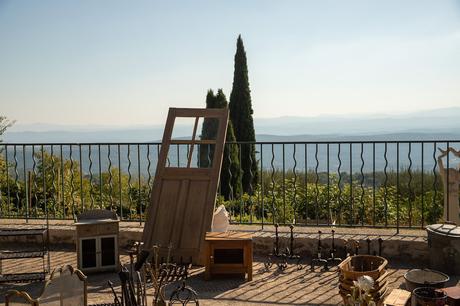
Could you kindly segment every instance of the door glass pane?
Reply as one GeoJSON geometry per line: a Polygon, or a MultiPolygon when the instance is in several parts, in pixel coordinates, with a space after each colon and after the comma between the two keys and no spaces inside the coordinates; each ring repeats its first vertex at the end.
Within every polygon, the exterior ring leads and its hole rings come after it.
{"type": "Polygon", "coordinates": [[[82,241],[82,247],[81,251],[82,259],[82,268],[89,268],[96,267],[96,239],[85,239],[83,240],[82,241]]]}
{"type": "Polygon", "coordinates": [[[101,238],[101,265],[104,266],[111,266],[115,265],[115,238],[113,237],[108,237],[104,238],[101,238]]]}
{"type": "Polygon", "coordinates": [[[173,129],[171,137],[172,140],[192,140],[192,137],[196,118],[194,117],[176,117],[174,123],[173,129]]]}
{"type": "Polygon", "coordinates": [[[204,140],[216,140],[219,126],[220,120],[219,118],[206,118],[200,117],[200,118],[195,139],[204,140]]]}
{"type": "Polygon", "coordinates": [[[165,167],[175,167],[182,168],[187,167],[188,158],[191,146],[191,144],[171,144],[168,151],[168,154],[166,162],[165,167]]]}

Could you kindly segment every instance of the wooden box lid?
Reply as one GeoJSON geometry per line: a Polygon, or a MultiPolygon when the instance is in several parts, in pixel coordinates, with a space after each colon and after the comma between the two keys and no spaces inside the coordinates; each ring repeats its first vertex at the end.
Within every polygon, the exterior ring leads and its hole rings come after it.
{"type": "Polygon", "coordinates": [[[389,295],[385,298],[384,303],[385,306],[405,306],[409,302],[411,295],[412,294],[408,291],[400,289],[393,289],[389,295]]]}
{"type": "Polygon", "coordinates": [[[235,241],[248,240],[252,240],[252,234],[248,233],[240,232],[206,232],[206,235],[205,240],[208,241],[217,241],[228,240],[235,241]]]}

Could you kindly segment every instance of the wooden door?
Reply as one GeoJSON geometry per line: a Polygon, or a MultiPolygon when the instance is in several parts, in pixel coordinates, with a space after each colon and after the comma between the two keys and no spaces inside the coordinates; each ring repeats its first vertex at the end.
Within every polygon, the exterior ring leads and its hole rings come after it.
{"type": "Polygon", "coordinates": [[[182,257],[187,262],[191,256],[194,263],[203,264],[201,256],[204,245],[205,232],[210,231],[222,161],[228,118],[228,109],[190,109],[170,108],[165,128],[155,177],[152,190],[150,203],[147,213],[147,220],[144,228],[143,237],[144,247],[149,248],[155,245],[160,247],[161,255],[165,257],[168,246],[172,247],[171,255],[178,261],[182,257]],[[191,135],[190,139],[172,139],[173,130],[180,127],[174,125],[178,118],[188,118],[193,120],[191,135]],[[214,139],[205,139],[199,136],[199,121],[211,121],[216,130],[214,139]],[[183,164],[171,162],[168,157],[176,154],[181,146],[187,146],[187,160],[183,164]],[[207,147],[210,154],[207,163],[201,163],[206,167],[200,167],[198,149],[207,147]]]}

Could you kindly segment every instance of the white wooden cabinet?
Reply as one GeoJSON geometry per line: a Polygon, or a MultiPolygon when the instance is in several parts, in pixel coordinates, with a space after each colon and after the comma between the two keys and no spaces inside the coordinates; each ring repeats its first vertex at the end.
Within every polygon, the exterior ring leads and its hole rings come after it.
{"type": "Polygon", "coordinates": [[[86,273],[101,271],[118,270],[119,266],[118,240],[119,234],[119,220],[115,213],[107,210],[93,210],[82,213],[78,216],[75,224],[76,230],[76,244],[78,269],[86,273]]]}
{"type": "Polygon", "coordinates": [[[80,253],[78,265],[82,271],[91,272],[113,270],[117,269],[118,263],[118,235],[102,235],[98,236],[79,238],[79,247],[80,253]]]}

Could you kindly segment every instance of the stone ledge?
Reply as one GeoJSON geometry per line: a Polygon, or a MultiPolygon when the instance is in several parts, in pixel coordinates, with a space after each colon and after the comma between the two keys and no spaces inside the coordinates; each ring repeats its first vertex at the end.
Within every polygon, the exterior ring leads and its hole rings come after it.
{"type": "MultiPolygon", "coordinates": [[[[347,240],[352,239],[360,242],[362,253],[367,253],[367,238],[372,240],[371,247],[373,251],[378,251],[378,244],[376,240],[380,237],[384,240],[382,250],[382,256],[389,259],[397,259],[401,261],[415,261],[422,265],[428,264],[429,254],[428,245],[426,241],[426,231],[421,229],[400,229],[398,234],[395,229],[359,227],[335,227],[335,244],[338,250],[343,252],[344,246],[347,240]]],[[[299,227],[294,228],[295,244],[295,250],[309,257],[317,253],[318,230],[322,230],[322,245],[324,250],[328,250],[331,245],[331,227],[299,227]]],[[[273,225],[248,225],[234,225],[230,225],[230,230],[249,232],[253,234],[254,252],[261,255],[267,255],[273,248],[275,233],[275,229],[273,225]]],[[[72,220],[49,220],[51,244],[75,244],[75,227],[72,220]]],[[[120,246],[125,246],[134,240],[142,240],[143,223],[137,222],[124,222],[120,223],[120,246]]],[[[0,227],[5,228],[46,227],[45,220],[31,220],[27,222],[23,219],[0,219],[0,227]]],[[[280,244],[285,249],[289,244],[290,231],[288,226],[279,226],[280,244]]],[[[20,236],[0,241],[9,242],[30,242],[34,239],[26,240],[20,236]]]]}

